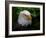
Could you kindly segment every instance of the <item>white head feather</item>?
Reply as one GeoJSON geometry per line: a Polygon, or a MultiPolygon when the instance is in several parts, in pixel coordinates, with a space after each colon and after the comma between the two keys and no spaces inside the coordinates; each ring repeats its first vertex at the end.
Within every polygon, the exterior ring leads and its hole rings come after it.
{"type": "Polygon", "coordinates": [[[18,23],[22,25],[22,26],[26,25],[31,24],[31,20],[26,20],[24,15],[23,14],[30,16],[31,14],[29,11],[25,10],[24,10],[20,12],[18,19],[18,23]]]}

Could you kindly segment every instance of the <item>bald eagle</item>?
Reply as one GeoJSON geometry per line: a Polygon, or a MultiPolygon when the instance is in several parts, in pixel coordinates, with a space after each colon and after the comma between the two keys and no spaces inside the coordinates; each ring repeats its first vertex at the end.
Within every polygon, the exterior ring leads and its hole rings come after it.
{"type": "Polygon", "coordinates": [[[22,10],[24,11],[21,11],[18,17],[18,24],[21,24],[22,26],[26,25],[26,27],[29,23],[31,26],[32,21],[32,17],[30,12],[26,10],[22,10]]]}
{"type": "Polygon", "coordinates": [[[14,23],[13,28],[12,30],[15,31],[15,30],[18,31],[22,30],[31,29],[30,27],[32,23],[32,14],[27,10],[23,10],[22,12],[21,10],[18,16],[18,19],[16,21],[18,22],[14,23]]]}

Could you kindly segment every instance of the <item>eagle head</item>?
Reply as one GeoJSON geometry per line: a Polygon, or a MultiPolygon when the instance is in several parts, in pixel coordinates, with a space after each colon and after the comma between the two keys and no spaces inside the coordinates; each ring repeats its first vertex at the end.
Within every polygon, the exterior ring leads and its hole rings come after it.
{"type": "Polygon", "coordinates": [[[18,23],[22,25],[22,26],[26,25],[26,27],[29,23],[31,26],[32,21],[32,17],[30,12],[26,10],[24,10],[20,12],[18,18],[18,23]]]}

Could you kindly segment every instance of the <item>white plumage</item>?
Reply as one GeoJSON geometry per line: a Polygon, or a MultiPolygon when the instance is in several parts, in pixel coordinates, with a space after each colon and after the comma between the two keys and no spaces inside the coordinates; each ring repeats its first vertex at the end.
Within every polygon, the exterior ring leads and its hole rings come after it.
{"type": "Polygon", "coordinates": [[[26,27],[29,23],[31,26],[32,20],[31,13],[29,11],[25,10],[21,11],[18,17],[18,23],[22,25],[22,26],[26,25],[26,27]]]}

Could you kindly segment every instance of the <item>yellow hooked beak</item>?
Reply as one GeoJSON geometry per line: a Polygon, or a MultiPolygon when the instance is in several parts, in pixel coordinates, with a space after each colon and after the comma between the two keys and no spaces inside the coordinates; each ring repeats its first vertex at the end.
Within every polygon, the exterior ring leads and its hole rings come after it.
{"type": "Polygon", "coordinates": [[[32,20],[32,16],[30,15],[31,16],[27,15],[24,14],[27,19],[28,20],[32,20]]]}
{"type": "Polygon", "coordinates": [[[28,21],[29,20],[32,20],[32,16],[27,16],[28,21]]]}

